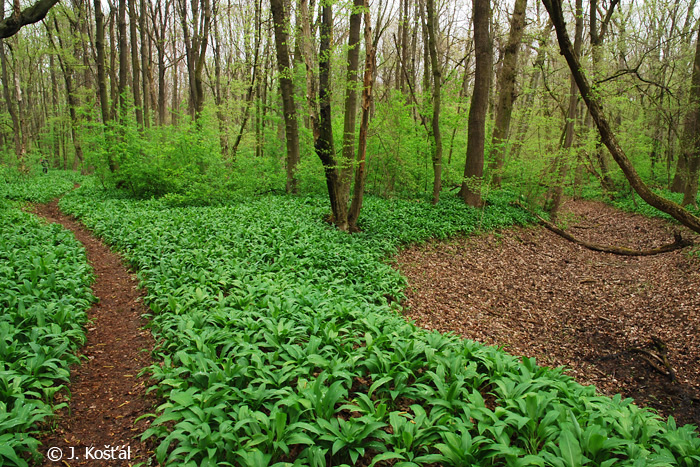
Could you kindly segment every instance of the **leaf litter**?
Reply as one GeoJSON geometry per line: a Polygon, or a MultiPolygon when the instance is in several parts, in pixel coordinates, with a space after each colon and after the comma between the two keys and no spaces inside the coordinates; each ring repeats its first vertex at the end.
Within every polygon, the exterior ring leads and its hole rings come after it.
{"type": "MultiPolygon", "coordinates": [[[[700,259],[688,255],[688,249],[648,257],[633,257],[594,252],[572,243],[540,227],[526,227],[407,248],[397,258],[396,266],[408,279],[405,302],[406,316],[422,327],[446,332],[450,331],[485,344],[500,346],[512,354],[537,358],[539,365],[565,366],[569,374],[582,384],[594,384],[603,394],[633,397],[638,405],[652,408],[665,417],[672,415],[679,425],[689,423],[700,427],[700,259]]],[[[569,200],[563,208],[562,224],[577,236],[590,242],[638,249],[651,248],[668,242],[679,227],[666,221],[623,212],[599,202],[569,200]]],[[[691,236],[697,243],[698,237],[684,231],[684,236],[691,236]]]]}

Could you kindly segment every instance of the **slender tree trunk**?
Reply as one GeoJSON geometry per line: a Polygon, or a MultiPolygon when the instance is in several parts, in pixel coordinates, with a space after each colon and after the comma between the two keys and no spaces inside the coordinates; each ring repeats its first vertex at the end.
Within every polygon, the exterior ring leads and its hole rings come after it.
{"type": "MultiPolygon", "coordinates": [[[[68,60],[63,60],[60,54],[57,55],[59,63],[63,73],[70,119],[70,127],[75,153],[72,169],[75,170],[82,166],[84,158],[83,153],[82,146],[78,130],[80,124],[77,112],[79,106],[79,102],[75,92],[73,80],[73,68],[68,60]]],[[[60,49],[64,49],[64,44],[58,22],[57,18],[54,16],[54,27],[58,41],[58,45],[60,49]]],[[[45,23],[49,39],[55,49],[57,49],[53,41],[48,24],[45,23]]]]}
{"type": "Polygon", "coordinates": [[[127,37],[126,14],[126,0],[119,0],[118,7],[118,18],[117,18],[119,42],[119,80],[118,84],[119,104],[119,108],[118,112],[121,125],[126,125],[126,99],[127,77],[128,68],[127,61],[127,37]]]}
{"type": "MultiPolygon", "coordinates": [[[[569,104],[564,132],[565,134],[563,145],[560,149],[555,166],[557,169],[555,185],[553,189],[552,202],[549,210],[552,221],[556,222],[557,217],[561,204],[563,196],[563,187],[569,168],[570,150],[573,144],[576,115],[576,111],[578,103],[578,88],[575,80],[572,75],[570,78],[570,85],[569,104]]],[[[582,0],[576,0],[576,15],[575,28],[574,51],[577,58],[579,58],[583,40],[583,7],[582,0]]]]}
{"type": "Polygon", "coordinates": [[[437,55],[437,44],[436,29],[437,21],[434,0],[427,0],[427,20],[428,46],[430,57],[430,61],[433,78],[432,99],[432,118],[431,122],[432,130],[432,142],[433,146],[432,157],[432,162],[434,175],[432,199],[432,205],[438,204],[441,189],[442,173],[442,157],[443,147],[440,126],[441,96],[442,75],[437,55]]]}
{"type": "Polygon", "coordinates": [[[110,12],[109,30],[110,34],[110,64],[109,68],[110,82],[110,94],[111,98],[110,119],[113,121],[117,119],[117,108],[119,100],[118,81],[117,75],[118,71],[117,63],[118,51],[118,43],[117,34],[115,30],[116,14],[113,8],[110,12]]]}
{"type": "Polygon", "coordinates": [[[352,200],[348,215],[349,231],[358,231],[357,223],[363,202],[366,174],[366,155],[368,130],[376,61],[376,49],[372,39],[372,34],[368,2],[364,1],[365,7],[364,17],[365,29],[364,33],[366,50],[365,53],[365,63],[361,106],[362,110],[357,158],[357,166],[355,172],[355,180],[352,200]]]}
{"type": "Polygon", "coordinates": [[[538,41],[538,48],[536,57],[533,63],[533,72],[527,94],[523,105],[524,111],[517,128],[517,138],[513,145],[512,150],[513,158],[517,159],[519,156],[528,131],[533,110],[535,98],[539,85],[542,74],[542,69],[546,56],[546,45],[553,26],[549,20],[538,41]]]}
{"type": "Polygon", "coordinates": [[[468,133],[467,152],[463,182],[459,194],[467,205],[478,207],[482,206],[481,190],[484,162],[485,124],[488,109],[489,85],[492,63],[492,46],[489,33],[490,15],[490,7],[489,0],[473,0],[474,43],[476,59],[475,84],[468,121],[468,133]]]}
{"type": "Polygon", "coordinates": [[[331,49],[333,29],[332,6],[322,2],[322,20],[320,25],[319,70],[319,135],[315,142],[315,150],[322,162],[334,221],[338,212],[343,211],[345,206],[339,206],[339,196],[337,192],[339,185],[339,176],[336,162],[332,126],[331,90],[330,81],[331,49]]]}
{"type": "MultiPolygon", "coordinates": [[[[104,18],[100,0],[94,0],[95,20],[96,27],[95,32],[95,42],[97,69],[98,96],[100,101],[100,106],[102,119],[104,126],[110,121],[109,109],[109,104],[107,92],[105,66],[104,31],[104,18]]],[[[113,161],[109,160],[109,167],[112,172],[114,171],[113,161]]]]}
{"type": "Polygon", "coordinates": [[[352,12],[350,18],[350,24],[348,38],[347,68],[345,92],[343,145],[342,158],[340,171],[339,201],[342,211],[335,214],[335,222],[340,230],[348,230],[348,206],[351,182],[353,171],[353,162],[355,158],[356,119],[358,102],[357,95],[357,86],[359,66],[359,56],[363,6],[365,0],[354,0],[352,12]]]}
{"type": "Polygon", "coordinates": [[[140,33],[140,39],[141,47],[140,52],[141,64],[142,102],[143,106],[142,108],[144,129],[150,127],[150,118],[149,111],[151,107],[151,100],[149,97],[149,83],[151,54],[149,45],[150,43],[146,33],[146,5],[145,0],[140,0],[140,12],[138,18],[140,33]]]}
{"type": "Polygon", "coordinates": [[[506,145],[510,127],[513,104],[515,97],[515,87],[518,52],[522,41],[522,37],[525,24],[525,16],[527,0],[516,0],[511,20],[508,40],[503,55],[503,61],[500,72],[498,85],[499,93],[492,139],[493,162],[490,167],[492,174],[492,184],[497,188],[501,186],[503,169],[505,161],[506,145]]]}
{"type": "Polygon", "coordinates": [[[288,22],[283,0],[271,0],[270,5],[273,18],[277,60],[279,75],[280,90],[282,97],[287,148],[286,167],[287,180],[286,187],[287,193],[297,193],[297,187],[296,168],[300,158],[298,125],[294,97],[294,91],[288,46],[288,36],[287,32],[288,22]]]}
{"type": "MultiPolygon", "coordinates": [[[[130,50],[131,54],[132,80],[132,90],[134,102],[135,113],[137,125],[140,131],[143,131],[144,127],[143,110],[144,106],[141,99],[140,70],[140,59],[138,47],[138,38],[136,25],[138,20],[135,5],[136,0],[129,0],[128,4],[129,12],[129,28],[131,44],[130,50]]],[[[143,49],[144,45],[142,42],[141,46],[143,49]]]]}

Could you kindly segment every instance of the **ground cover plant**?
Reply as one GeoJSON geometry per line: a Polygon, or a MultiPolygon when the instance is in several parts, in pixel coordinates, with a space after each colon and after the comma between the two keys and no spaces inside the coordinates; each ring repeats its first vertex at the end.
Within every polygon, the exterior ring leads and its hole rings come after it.
{"type": "Polygon", "coordinates": [[[35,169],[34,174],[30,175],[21,173],[14,169],[6,167],[0,167],[0,199],[4,199],[40,203],[46,203],[72,189],[75,183],[79,183],[84,178],[77,173],[66,171],[51,170],[44,174],[39,171],[41,169],[35,169]]]}
{"type": "MultiPolygon", "coordinates": [[[[92,299],[90,288],[92,277],[82,245],[68,231],[57,225],[46,225],[33,215],[20,210],[16,204],[0,199],[0,318],[0,465],[27,466],[26,458],[37,455],[38,440],[33,437],[38,432],[38,423],[45,420],[57,407],[54,403],[54,395],[63,389],[69,378],[69,365],[79,363],[74,351],[84,343],[84,325],[87,319],[86,311],[92,299]]],[[[14,193],[12,197],[36,199],[45,197],[39,193],[47,187],[40,182],[33,186],[28,182],[20,184],[25,190],[20,194],[14,193]]]]}
{"type": "Polygon", "coordinates": [[[435,209],[428,202],[367,199],[361,233],[347,236],[323,222],[328,208],[323,198],[270,196],[218,207],[169,208],[160,200],[136,201],[83,187],[65,197],[60,205],[125,254],[138,270],[147,293],[160,363],[150,368],[163,400],[145,437],[158,438],[157,461],[180,465],[372,465],[576,465],[697,465],[700,460],[700,440],[691,426],[676,427],[672,418],[667,423],[628,400],[598,396],[594,388],[581,386],[557,369],[539,368],[532,359],[521,360],[496,349],[450,335],[424,331],[400,317],[397,304],[405,281],[384,262],[400,244],[529,221],[526,213],[510,204],[514,196],[500,193],[482,212],[446,199],[435,209]]]}

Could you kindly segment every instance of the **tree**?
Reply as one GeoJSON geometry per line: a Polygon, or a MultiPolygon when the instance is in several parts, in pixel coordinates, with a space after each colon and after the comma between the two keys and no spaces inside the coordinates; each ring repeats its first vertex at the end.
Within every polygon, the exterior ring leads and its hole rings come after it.
{"type": "Polygon", "coordinates": [[[695,232],[700,233],[700,219],[681,206],[654,193],[643,181],[620,145],[606,118],[603,114],[602,107],[598,97],[591,91],[591,87],[578,59],[575,53],[567,32],[563,13],[561,0],[542,0],[555,28],[560,49],[565,58],[581,94],[598,129],[602,141],[606,146],[632,187],[642,199],[650,205],[666,213],[695,232]]]}
{"type": "Polygon", "coordinates": [[[492,173],[492,182],[495,187],[500,187],[505,157],[505,148],[508,137],[515,94],[515,86],[517,70],[517,59],[525,24],[525,15],[527,0],[516,0],[511,18],[509,37],[503,55],[503,60],[498,82],[499,94],[494,127],[492,138],[493,163],[490,168],[492,173]]]}
{"type": "Polygon", "coordinates": [[[212,17],[210,0],[190,0],[189,5],[187,0],[178,0],[181,27],[183,34],[189,82],[189,110],[191,116],[199,126],[204,103],[204,91],[203,74],[209,38],[212,17]]]}
{"type": "Polygon", "coordinates": [[[297,193],[296,167],[300,158],[298,126],[294,98],[294,89],[288,46],[288,37],[287,30],[289,26],[285,9],[284,0],[271,0],[270,5],[273,18],[276,50],[279,75],[279,85],[282,98],[287,151],[286,166],[287,178],[286,189],[287,193],[297,193]]]}
{"type": "MultiPolygon", "coordinates": [[[[551,204],[549,207],[549,212],[553,221],[555,221],[563,198],[563,187],[569,168],[570,152],[573,145],[575,125],[578,103],[578,90],[576,82],[573,76],[570,76],[569,101],[564,130],[564,139],[558,152],[555,162],[555,181],[552,190],[551,204]]],[[[576,0],[575,29],[575,35],[573,51],[577,58],[580,56],[583,39],[583,4],[582,0],[576,0]]]]}
{"type": "Polygon", "coordinates": [[[11,16],[0,20],[0,38],[7,38],[12,36],[18,32],[22,27],[43,20],[48,12],[59,0],[38,0],[37,2],[23,10],[19,10],[19,2],[13,2],[13,12],[11,16]]]}
{"type": "Polygon", "coordinates": [[[340,160],[336,157],[333,139],[330,77],[331,67],[331,48],[333,28],[332,6],[327,4],[322,5],[322,19],[320,31],[319,74],[319,123],[315,145],[315,149],[323,165],[332,213],[332,220],[338,229],[344,231],[350,230],[348,219],[348,207],[351,171],[354,157],[355,117],[357,102],[357,94],[355,87],[359,65],[359,50],[360,30],[362,18],[363,0],[354,0],[352,11],[350,17],[350,28],[348,36],[348,67],[346,75],[345,114],[344,126],[343,149],[340,160]]]}
{"type": "Polygon", "coordinates": [[[698,29],[695,54],[691,80],[691,86],[689,96],[689,106],[685,121],[682,143],[682,147],[683,155],[687,162],[687,174],[685,178],[686,181],[682,205],[697,205],[696,201],[698,190],[698,172],[700,168],[700,29],[698,29]]]}
{"type": "Polygon", "coordinates": [[[435,0],[427,0],[427,22],[428,46],[430,57],[430,67],[432,71],[433,79],[431,133],[433,146],[432,157],[434,176],[432,199],[433,205],[438,203],[441,188],[442,176],[442,156],[443,148],[440,127],[441,95],[442,77],[441,68],[438,62],[436,29],[437,21],[435,10],[435,0]]]}
{"type": "Polygon", "coordinates": [[[460,191],[460,195],[466,204],[477,207],[482,205],[481,193],[484,161],[484,148],[486,128],[486,117],[488,106],[492,58],[491,42],[489,33],[490,15],[490,5],[489,0],[473,0],[473,13],[474,43],[476,59],[475,82],[468,120],[468,130],[467,153],[463,180],[460,191]]]}

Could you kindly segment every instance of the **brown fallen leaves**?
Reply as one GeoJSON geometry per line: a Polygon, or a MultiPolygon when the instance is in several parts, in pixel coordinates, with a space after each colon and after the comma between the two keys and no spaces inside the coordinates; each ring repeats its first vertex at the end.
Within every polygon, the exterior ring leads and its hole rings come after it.
{"type": "MultiPolygon", "coordinates": [[[[486,344],[502,346],[512,354],[536,357],[540,364],[552,366],[566,365],[569,374],[584,384],[594,384],[605,394],[621,393],[636,400],[637,404],[653,408],[664,416],[673,415],[679,424],[700,424],[700,260],[689,258],[686,250],[645,257],[627,257],[589,251],[539,227],[512,229],[479,237],[464,238],[410,248],[401,253],[396,265],[408,279],[406,314],[422,327],[454,332],[486,344]],[[666,357],[675,374],[675,380],[659,365],[649,364],[658,353],[657,341],[665,344],[666,357]]],[[[568,201],[561,218],[576,236],[591,242],[640,249],[648,249],[668,242],[675,226],[663,221],[621,212],[601,203],[585,201],[568,201]]]]}

